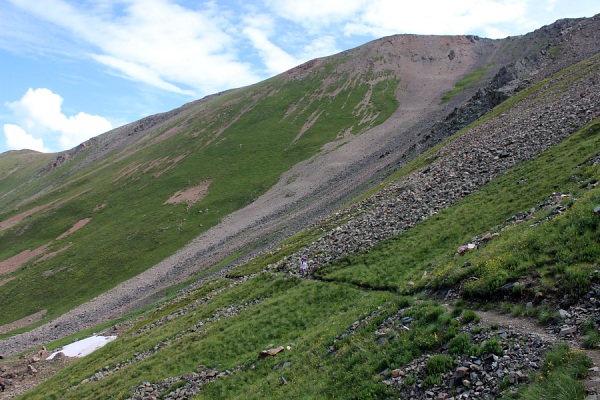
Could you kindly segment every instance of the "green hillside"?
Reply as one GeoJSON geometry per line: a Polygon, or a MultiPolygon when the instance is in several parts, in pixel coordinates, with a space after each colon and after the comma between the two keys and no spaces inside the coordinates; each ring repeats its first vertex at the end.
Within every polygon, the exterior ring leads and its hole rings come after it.
{"type": "MultiPolygon", "coordinates": [[[[0,259],[5,260],[22,252],[49,244],[49,252],[60,251],[46,262],[36,257],[17,270],[1,276],[9,281],[0,287],[1,325],[45,309],[49,311],[44,320],[50,319],[136,275],[168,256],[231,213],[252,202],[277,182],[281,174],[297,163],[318,153],[323,145],[335,140],[338,135],[348,132],[356,135],[388,118],[398,105],[394,94],[399,81],[394,73],[365,70],[363,75],[342,72],[347,58],[340,56],[328,60],[313,68],[311,76],[294,80],[278,77],[250,87],[226,93],[209,101],[193,104],[166,124],[158,127],[140,141],[110,155],[97,163],[73,171],[72,167],[102,146],[90,146],[71,161],[25,183],[2,180],[8,192],[0,210],[2,219],[8,219],[35,207],[47,207],[7,229],[0,231],[0,259]],[[175,192],[206,184],[208,191],[201,200],[177,204],[164,204],[175,192]],[[83,228],[63,239],[55,240],[79,221],[92,218],[83,228]],[[29,197],[33,200],[16,207],[17,200],[29,197]],[[12,194],[11,185],[20,189],[12,194]]],[[[24,175],[41,166],[30,164],[24,175]]],[[[1,157],[9,170],[9,156],[1,157]]]]}
{"type": "MultiPolygon", "coordinates": [[[[558,316],[561,298],[574,305],[598,280],[596,268],[600,260],[599,213],[594,210],[600,203],[598,150],[600,146],[600,122],[597,118],[565,140],[527,162],[521,163],[466,197],[409,230],[378,245],[368,252],[350,255],[315,272],[314,279],[301,279],[294,271],[273,269],[272,262],[312,243],[325,226],[317,226],[283,243],[279,250],[236,269],[228,277],[209,281],[116,326],[124,331],[117,340],[90,356],[75,362],[22,398],[127,398],[154,395],[163,398],[246,398],[395,398],[417,384],[434,389],[451,376],[461,359],[489,360],[515,351],[515,344],[497,324],[485,325],[471,309],[500,307],[500,303],[507,300],[514,306],[503,311],[513,313],[543,292],[545,297],[525,312],[545,323],[558,316]],[[542,208],[522,223],[512,223],[510,217],[539,206],[557,193],[570,194],[557,215],[556,207],[542,208]],[[487,232],[498,232],[500,236],[461,257],[456,248],[487,232]],[[426,353],[426,368],[399,377],[396,372],[426,353]],[[454,289],[464,298],[444,307],[439,301],[448,289],[454,289]],[[284,351],[262,359],[258,352],[283,345],[284,351]],[[508,282],[515,283],[507,294],[502,287],[508,282]]],[[[519,385],[508,376],[501,382],[493,382],[509,398],[539,398],[540,393],[552,393],[554,399],[584,398],[586,392],[578,379],[585,377],[590,364],[588,356],[558,344],[541,359],[538,370],[525,371],[529,377],[519,385]]],[[[412,163],[423,169],[452,144],[451,140],[412,163]]],[[[391,185],[416,170],[409,165],[390,180],[391,185]]],[[[535,88],[513,101],[512,106],[539,95],[535,88]]],[[[464,392],[471,389],[463,383],[454,389],[464,392]]],[[[527,346],[527,336],[520,336],[521,347],[527,346]]],[[[588,346],[597,345],[591,332],[588,346]]]]}
{"type": "Polygon", "coordinates": [[[354,399],[429,398],[582,399],[600,389],[600,324],[600,61],[597,18],[561,21],[525,36],[495,41],[469,36],[393,36],[326,58],[313,60],[263,82],[211,96],[108,132],[68,151],[51,155],[25,151],[0,154],[0,390],[21,399],[354,399]],[[96,334],[117,337],[87,357],[46,359],[50,352],[96,334]],[[315,184],[319,186],[298,196],[290,187],[315,184]],[[307,258],[310,266],[306,275],[298,267],[307,258]]]}

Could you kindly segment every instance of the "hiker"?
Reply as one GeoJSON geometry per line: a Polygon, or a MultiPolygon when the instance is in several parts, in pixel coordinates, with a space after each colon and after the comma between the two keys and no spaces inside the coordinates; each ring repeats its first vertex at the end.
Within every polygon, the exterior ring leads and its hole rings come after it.
{"type": "Polygon", "coordinates": [[[308,274],[308,264],[306,258],[302,258],[300,266],[300,271],[302,276],[307,276],[308,274]]]}

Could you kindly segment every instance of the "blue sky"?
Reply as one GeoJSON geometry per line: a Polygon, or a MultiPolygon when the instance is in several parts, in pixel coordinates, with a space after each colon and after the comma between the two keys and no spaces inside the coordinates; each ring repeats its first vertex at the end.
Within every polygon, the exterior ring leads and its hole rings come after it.
{"type": "Polygon", "coordinates": [[[596,0],[399,0],[257,0],[253,1],[123,0],[0,0],[0,153],[9,150],[27,148],[47,152],[56,152],[71,148],[93,136],[152,114],[168,111],[186,103],[213,93],[258,82],[313,58],[331,55],[381,37],[399,33],[432,34],[475,34],[483,37],[496,38],[524,34],[561,18],[590,17],[600,12],[600,3],[596,0]]]}

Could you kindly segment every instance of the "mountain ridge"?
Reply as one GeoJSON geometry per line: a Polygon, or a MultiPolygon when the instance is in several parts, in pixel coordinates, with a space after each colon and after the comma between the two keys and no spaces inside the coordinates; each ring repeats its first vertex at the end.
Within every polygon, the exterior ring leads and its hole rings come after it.
{"type": "MultiPolygon", "coordinates": [[[[451,61],[461,62],[466,61],[473,63],[475,59],[469,58],[487,52],[491,55],[496,49],[491,48],[502,41],[493,41],[467,36],[452,37],[448,36],[437,37],[433,36],[398,35],[380,39],[359,48],[343,52],[333,57],[348,57],[348,54],[357,53],[361,55],[357,60],[364,60],[372,64],[373,54],[380,58],[382,54],[394,58],[408,58],[411,62],[403,64],[408,70],[408,83],[416,86],[434,83],[421,83],[413,78],[422,72],[423,63],[427,66],[431,64],[433,59],[441,60],[446,57],[450,60],[451,51],[455,52],[451,61]],[[473,55],[463,54],[460,46],[467,48],[478,45],[473,55]],[[429,53],[418,55],[414,48],[423,48],[424,44],[429,53]],[[435,40],[437,44],[437,50],[431,50],[431,43],[435,40]],[[399,49],[401,53],[394,53],[388,48],[395,48],[399,49]],[[419,66],[419,70],[410,70],[414,65],[419,66]],[[371,58],[363,55],[371,53],[371,58]],[[435,57],[430,55],[434,53],[438,55],[435,57]]],[[[383,170],[390,168],[389,151],[386,147],[390,141],[386,137],[383,145],[375,145],[373,139],[376,135],[358,135],[353,139],[355,150],[348,150],[350,145],[346,144],[342,152],[343,156],[335,157],[335,151],[322,155],[322,165],[330,167],[337,164],[337,174],[322,168],[310,169],[311,173],[317,172],[322,174],[325,170],[327,176],[335,177],[327,183],[321,184],[323,188],[332,188],[332,182],[339,182],[338,185],[346,186],[344,175],[350,175],[348,171],[349,165],[343,161],[360,158],[363,154],[365,149],[374,147],[379,148],[368,157],[363,157],[364,161],[354,169],[364,171],[383,170]],[[356,154],[352,157],[346,157],[350,154],[356,154]],[[336,174],[340,177],[335,178],[336,174]]],[[[125,146],[118,144],[115,151],[119,152],[127,147],[127,142],[138,133],[145,135],[151,134],[156,127],[189,110],[207,103],[216,98],[221,98],[225,95],[232,95],[236,90],[214,95],[185,105],[178,109],[156,116],[148,117],[138,122],[130,124],[126,127],[118,128],[113,132],[91,140],[71,150],[71,154],[76,155],[94,146],[97,148],[103,146],[102,142],[106,142],[105,138],[112,136],[122,137],[118,141],[126,142],[125,146]]],[[[302,178],[302,174],[298,174],[292,169],[280,179],[279,184],[272,189],[271,195],[267,194],[264,200],[251,206],[250,212],[236,218],[240,220],[248,220],[249,215],[261,215],[261,209],[267,208],[264,204],[273,203],[276,198],[283,199],[285,205],[281,211],[275,211],[286,213],[285,209],[295,203],[303,203],[302,199],[298,200],[287,194],[297,192],[310,193],[310,188],[316,188],[315,192],[323,191],[316,182],[325,181],[323,175],[310,178],[302,178]]],[[[323,62],[313,60],[271,79],[279,79],[283,78],[297,80],[301,78],[306,78],[306,72],[316,67],[323,62]]],[[[529,72],[531,68],[524,69],[520,68],[518,72],[507,74],[506,70],[495,75],[491,86],[496,88],[506,86],[510,81],[519,80],[518,76],[529,72]],[[499,78],[509,74],[511,78],[499,78]],[[505,85],[498,84],[499,79],[505,85]]],[[[571,27],[588,20],[561,20],[551,27],[545,27],[538,30],[546,35],[550,32],[559,32],[558,37],[564,37],[564,32],[571,27]]],[[[400,97],[400,108],[395,111],[396,115],[401,115],[405,124],[410,124],[410,118],[406,118],[405,114],[409,115],[417,108],[422,108],[426,105],[431,108],[437,92],[433,92],[435,97],[420,107],[415,107],[415,102],[411,102],[408,109],[400,97]]],[[[390,131],[408,132],[410,128],[394,125],[391,129],[385,127],[392,124],[393,118],[374,130],[382,132],[384,137],[390,131]]],[[[395,149],[394,153],[400,154],[400,158],[406,158],[406,153],[412,148],[423,147],[422,139],[417,143],[407,145],[402,143],[408,139],[402,135],[400,146],[405,148],[402,152],[395,149]]],[[[367,172],[362,175],[362,183],[371,176],[374,172],[367,172]]],[[[428,92],[421,87],[416,92],[421,93],[428,92]]],[[[448,64],[450,69],[457,68],[456,64],[448,64]]],[[[283,227],[289,223],[289,219],[279,225],[283,227]]],[[[478,67],[482,67],[486,62],[479,61],[478,67]]],[[[484,111],[494,105],[493,102],[483,109],[484,111]]],[[[441,134],[436,140],[437,143],[445,135],[441,134]]],[[[432,117],[425,117],[422,121],[430,121],[432,117]]],[[[333,203],[338,202],[344,196],[340,196],[333,203]]],[[[71,158],[74,156],[66,156],[63,161],[71,158]]],[[[472,117],[463,122],[469,122],[474,119],[472,117]]],[[[217,243],[210,242],[209,248],[217,243]]],[[[453,130],[457,130],[458,126],[453,126],[453,130]]],[[[389,65],[382,62],[382,67],[389,65]]],[[[229,221],[237,217],[229,217],[229,221]]],[[[62,162],[54,163],[61,166],[62,162]]],[[[467,105],[471,110],[473,105],[467,105]]],[[[261,217],[253,219],[260,221],[261,217]]],[[[442,115],[445,111],[437,112],[442,115]]],[[[350,70],[357,67],[350,66],[350,70]]],[[[314,163],[314,159],[307,162],[314,163]]],[[[242,241],[242,247],[246,242],[242,241]]],[[[376,74],[377,68],[373,69],[376,74]]],[[[64,156],[58,155],[59,159],[64,156]]],[[[430,146],[431,142],[425,145],[430,146]]],[[[315,202],[312,207],[315,208],[315,202]]],[[[364,65],[364,61],[360,61],[364,65]]]]}
{"type": "MultiPolygon", "coordinates": [[[[353,50],[359,53],[377,48],[377,57],[358,57],[358,63],[373,62],[372,75],[361,80],[345,73],[339,65],[352,69],[350,64],[331,64],[327,82],[316,81],[311,97],[298,96],[296,101],[281,109],[284,122],[290,116],[305,115],[302,124],[296,124],[288,134],[288,148],[293,149],[295,142],[310,139],[310,130],[320,122],[319,116],[334,109],[313,108],[316,100],[337,99],[352,84],[363,88],[360,100],[355,102],[354,124],[340,123],[335,140],[311,148],[319,150],[284,172],[270,189],[248,202],[245,207],[231,213],[192,242],[188,248],[169,256],[147,272],[156,276],[150,282],[141,280],[139,275],[98,298],[104,311],[76,308],[42,328],[1,341],[0,352],[5,354],[25,349],[42,336],[44,340],[55,339],[131,311],[154,300],[151,296],[174,283],[179,283],[192,274],[234,254],[226,263],[230,267],[200,277],[206,281],[217,276],[226,277],[231,270],[254,255],[262,253],[284,238],[372,187],[428,148],[439,152],[449,148],[470,150],[473,154],[454,156],[458,160],[465,160],[476,153],[515,163],[531,158],[534,153],[524,151],[530,141],[541,140],[542,146],[535,151],[548,147],[581,128],[598,116],[596,83],[597,56],[577,65],[576,62],[598,53],[598,17],[583,20],[561,20],[552,26],[538,31],[544,33],[559,32],[550,37],[560,43],[579,40],[596,46],[575,46],[564,51],[548,51],[554,47],[553,40],[534,43],[535,57],[526,54],[511,65],[499,63],[485,71],[484,77],[442,105],[439,104],[442,94],[437,84],[445,81],[444,89],[451,90],[447,74],[437,82],[435,60],[465,61],[465,64],[444,64],[450,69],[459,65],[461,73],[454,73],[455,84],[468,72],[487,66],[490,56],[504,57],[503,53],[520,48],[515,40],[484,42],[483,47],[496,43],[483,54],[449,51],[448,37],[436,38],[439,48],[433,61],[425,54],[413,58],[412,47],[406,45],[411,39],[425,43],[434,39],[408,36],[385,38],[368,47],[353,50]],[[385,57],[397,57],[386,46],[397,45],[404,50],[409,63],[403,64],[407,74],[399,79],[399,85],[408,79],[402,93],[414,101],[402,101],[402,96],[395,93],[398,106],[389,117],[358,135],[345,133],[377,119],[377,111],[368,100],[377,92],[372,88],[396,78],[388,69],[378,70],[375,63],[385,57]],[[444,143],[445,139],[461,128],[466,132],[481,132],[479,125],[497,126],[500,143],[491,150],[478,140],[474,148],[470,143],[458,145],[469,137],[464,135],[444,143]],[[515,104],[523,110],[517,119],[519,129],[504,126],[502,121],[512,120],[511,108],[515,104]],[[512,104],[489,115],[487,120],[473,122],[498,104],[514,99],[512,104]],[[540,136],[525,136],[525,128],[535,119],[540,136]],[[523,136],[512,142],[506,131],[523,131],[523,136]],[[566,64],[575,66],[554,77],[555,70],[566,64]],[[430,71],[426,79],[418,80],[420,73],[430,71]],[[552,101],[543,97],[550,94],[556,97],[552,101]],[[433,147],[436,144],[445,144],[442,149],[433,147]],[[335,73],[344,78],[336,81],[335,73]],[[561,127],[556,133],[553,130],[556,125],[561,127]],[[305,122],[311,126],[304,130],[305,122]]],[[[145,177],[145,170],[154,172],[169,171],[180,165],[175,156],[168,161],[136,161],[125,163],[122,160],[169,141],[179,125],[168,126],[168,119],[147,120],[148,130],[135,132],[135,127],[145,124],[131,124],[119,132],[144,133],[144,141],[115,146],[113,162],[121,162],[120,176],[111,184],[124,191],[127,185],[135,184],[141,190],[151,183],[145,177]],[[167,165],[159,171],[154,166],[162,163],[167,165]]],[[[250,103],[279,95],[275,85],[261,94],[254,87],[231,91],[204,101],[194,102],[173,114],[174,118],[191,109],[198,114],[210,116],[204,129],[210,133],[201,145],[204,148],[212,143],[227,143],[227,129],[254,111],[246,107],[248,103],[235,103],[234,95],[243,92],[250,103]],[[225,120],[225,126],[213,122],[226,110],[232,110],[233,119],[225,120]],[[208,109],[213,99],[230,108],[208,109]]],[[[318,267],[334,260],[316,240],[309,251],[286,255],[284,263],[275,267],[287,273],[294,272],[298,257],[309,256],[318,267]]],[[[315,61],[266,81],[265,85],[274,85],[276,81],[289,77],[287,82],[298,83],[320,73],[316,71],[325,61],[315,61]]],[[[102,145],[100,140],[84,147],[68,161],[56,165],[55,173],[70,165],[85,165],[84,156],[92,152],[89,147],[102,145]]],[[[467,186],[452,201],[440,207],[444,208],[492,178],[467,186]]],[[[481,41],[465,35],[454,39],[467,49],[481,41]]],[[[368,238],[376,230],[360,228],[361,238],[367,241],[379,241],[382,237],[368,238]]],[[[341,215],[326,223],[345,229],[340,223],[349,215],[340,211],[341,215]]],[[[461,175],[444,169],[438,177],[447,175],[449,180],[461,175]]],[[[417,207],[418,201],[412,197],[402,202],[417,207]]],[[[88,179],[85,171],[77,177],[79,183],[88,179]]],[[[182,117],[183,123],[194,124],[189,115],[182,117]]],[[[480,178],[478,171],[468,171],[476,180],[480,178]]],[[[439,201],[446,201],[449,195],[441,195],[439,201]]],[[[236,150],[244,152],[247,142],[236,150]]],[[[432,162],[441,156],[430,154],[432,162]]],[[[340,53],[339,57],[349,57],[349,53],[340,53]]],[[[227,151],[233,152],[236,146],[232,145],[227,151]]],[[[184,149],[178,149],[180,155],[187,152],[184,149]]],[[[362,245],[351,245],[361,251],[362,245]]],[[[419,214],[408,211],[420,220],[419,214]]],[[[351,99],[351,90],[345,100],[351,99]]],[[[440,182],[429,185],[436,188],[440,182]]]]}

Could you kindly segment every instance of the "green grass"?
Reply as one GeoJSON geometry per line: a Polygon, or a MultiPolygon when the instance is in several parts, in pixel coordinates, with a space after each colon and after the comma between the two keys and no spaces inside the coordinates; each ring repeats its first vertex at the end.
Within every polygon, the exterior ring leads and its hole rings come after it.
{"type": "Polygon", "coordinates": [[[13,151],[0,154],[0,192],[2,203],[0,207],[0,212],[4,210],[12,210],[18,208],[17,195],[23,195],[23,189],[32,179],[34,180],[38,171],[54,158],[54,155],[34,152],[29,150],[22,150],[18,151],[13,151]],[[7,195],[12,192],[12,196],[7,195]]]}
{"type": "MultiPolygon", "coordinates": [[[[544,198],[549,191],[567,188],[580,197],[563,216],[539,226],[569,222],[580,230],[560,225],[556,230],[571,234],[589,231],[598,220],[589,217],[590,205],[600,201],[598,190],[587,191],[580,182],[571,179],[574,170],[589,182],[597,175],[597,168],[585,163],[599,148],[596,122],[535,160],[517,167],[453,207],[418,225],[414,229],[386,242],[368,254],[355,255],[325,271],[326,282],[284,277],[264,272],[242,284],[228,288],[210,300],[196,306],[189,312],[141,334],[134,333],[229,285],[232,280],[211,281],[190,296],[145,312],[130,331],[94,354],[76,362],[25,395],[25,399],[111,398],[120,399],[130,397],[132,388],[144,381],[152,382],[194,371],[200,364],[220,371],[245,367],[229,377],[204,386],[197,398],[260,399],[335,397],[344,398],[386,398],[395,396],[394,390],[381,383],[387,371],[403,366],[426,352],[436,350],[448,342],[450,354],[502,354],[502,346],[494,339],[487,340],[484,347],[474,345],[469,334],[455,335],[461,324],[476,320],[474,313],[459,306],[450,313],[441,305],[432,301],[413,301],[395,292],[404,292],[402,282],[412,275],[394,277],[402,271],[395,267],[378,271],[389,279],[380,284],[364,271],[367,266],[381,268],[398,265],[398,257],[428,260],[415,265],[420,277],[424,269],[450,265],[457,245],[518,210],[525,209],[544,198]],[[152,356],[122,368],[98,382],[89,382],[67,391],[106,366],[112,368],[170,339],[171,343],[152,356]],[[382,323],[402,309],[403,316],[412,318],[409,331],[383,328],[382,323]],[[280,345],[291,346],[291,350],[263,360],[258,357],[258,351],[280,345]],[[254,300],[261,301],[230,317],[223,313],[230,305],[241,306],[254,300]],[[205,322],[200,332],[190,332],[189,328],[201,321],[205,322]],[[525,190],[516,183],[527,176],[525,190]],[[385,288],[389,290],[365,290],[360,286],[385,288]],[[339,271],[345,271],[349,279],[339,279],[339,271]],[[500,217],[490,210],[499,208],[500,217]],[[367,262],[352,262],[370,257],[367,262]]],[[[581,397],[581,379],[589,361],[578,353],[560,347],[547,357],[540,376],[518,394],[529,399],[550,390],[562,399],[581,397]]],[[[439,383],[440,374],[452,367],[452,360],[446,355],[430,358],[425,386],[439,383]]],[[[266,255],[239,269],[238,275],[258,271],[277,258],[273,255],[266,255]]],[[[280,245],[280,253],[294,250],[306,240],[313,240],[309,230],[280,245]]],[[[508,246],[519,227],[515,227],[478,251],[508,246]]],[[[431,280],[420,281],[418,287],[443,286],[435,281],[438,270],[431,280]]],[[[570,278],[577,289],[580,275],[574,273],[570,278]]],[[[551,229],[544,238],[554,241],[551,229]]],[[[459,278],[462,263],[455,265],[459,278]]]]}
{"type": "Polygon", "coordinates": [[[557,217],[534,228],[530,228],[524,224],[504,232],[501,238],[475,253],[467,256],[460,262],[450,262],[444,271],[474,276],[478,279],[463,284],[464,295],[482,297],[496,294],[500,287],[506,283],[534,274],[539,275],[537,286],[533,288],[533,292],[544,291],[547,295],[553,292],[562,296],[566,295],[577,298],[587,293],[591,283],[593,268],[600,260],[600,238],[598,232],[599,219],[592,211],[600,199],[600,190],[594,189],[582,195],[564,215],[557,217]],[[466,262],[472,266],[466,269],[461,267],[466,262]]]}
{"type": "Polygon", "coordinates": [[[586,377],[588,373],[588,369],[592,366],[591,360],[583,352],[570,349],[568,345],[564,344],[559,344],[546,354],[542,368],[540,373],[534,376],[532,384],[525,386],[518,392],[516,396],[507,395],[506,398],[517,398],[523,400],[545,399],[552,400],[574,400],[583,399],[588,395],[580,380],[586,377]]]}
{"type": "MultiPolygon", "coordinates": [[[[82,359],[58,374],[47,383],[27,394],[24,398],[41,398],[53,393],[49,398],[126,398],[130,388],[143,380],[155,380],[192,371],[200,364],[221,370],[229,369],[246,364],[247,369],[231,378],[215,383],[207,392],[227,398],[244,397],[257,399],[273,390],[271,383],[280,379],[272,367],[287,361],[292,363],[288,377],[291,382],[309,372],[310,378],[303,381],[302,390],[315,393],[322,387],[329,387],[331,376],[319,372],[318,359],[327,359],[326,353],[331,345],[335,345],[340,354],[350,350],[348,346],[376,346],[373,330],[382,318],[362,328],[349,339],[334,344],[333,340],[354,322],[381,308],[384,316],[394,312],[395,295],[384,292],[366,293],[344,285],[330,284],[294,279],[275,278],[270,275],[262,275],[241,285],[231,288],[185,315],[174,319],[161,327],[140,335],[126,335],[111,343],[91,357],[82,359]],[[205,321],[221,308],[234,304],[241,304],[254,299],[264,299],[260,304],[250,307],[233,317],[224,316],[203,326],[205,333],[188,335],[141,362],[126,367],[102,381],[83,385],[66,393],[65,388],[89,377],[90,372],[132,358],[135,354],[181,332],[187,332],[187,328],[200,320],[205,321]],[[259,360],[258,355],[260,350],[279,345],[289,345],[293,348],[271,359],[259,360]],[[319,374],[321,379],[313,381],[319,374]]],[[[368,369],[373,376],[380,372],[382,360],[366,352],[362,355],[368,358],[368,369]]],[[[353,383],[349,375],[344,373],[338,385],[379,386],[374,382],[353,383]]],[[[132,331],[169,313],[166,309],[138,324],[132,331]]],[[[346,369],[365,368],[364,362],[348,361],[343,357],[346,369]]],[[[330,355],[327,369],[338,368],[338,358],[330,355]]],[[[268,396],[287,397],[284,389],[278,396],[277,392],[268,396]]],[[[170,307],[176,310],[181,304],[170,307]]]]}
{"type": "Polygon", "coordinates": [[[453,89],[443,94],[439,104],[443,104],[449,101],[457,95],[463,92],[471,87],[480,81],[488,70],[489,70],[490,66],[481,67],[467,74],[460,79],[455,85],[453,89]]]}
{"type": "MultiPolygon", "coordinates": [[[[276,248],[230,273],[227,279],[210,280],[185,298],[170,290],[164,293],[168,300],[132,315],[132,328],[102,349],[74,363],[21,397],[25,399],[126,399],[142,381],[152,382],[196,371],[200,364],[221,371],[242,368],[229,377],[204,386],[197,398],[249,399],[328,398],[393,398],[398,392],[380,382],[392,372],[427,352],[436,352],[446,344],[451,355],[504,354],[500,342],[493,338],[481,346],[473,344],[469,333],[456,335],[461,326],[478,319],[461,301],[451,312],[430,297],[462,282],[463,295],[488,301],[504,283],[528,276],[536,279],[534,291],[556,289],[561,298],[582,296],[595,276],[591,267],[599,262],[598,217],[592,210],[600,201],[600,188],[586,188],[598,181],[599,167],[586,163],[600,148],[600,123],[598,119],[568,139],[529,162],[519,165],[458,203],[366,253],[352,255],[321,270],[314,281],[266,272],[237,285],[231,278],[253,274],[314,240],[326,225],[299,233],[276,248]],[[519,211],[526,210],[558,191],[569,192],[575,199],[566,213],[534,228],[525,223],[507,229],[481,249],[456,258],[455,248],[519,211]],[[282,345],[292,349],[262,360],[259,351],[282,345]],[[105,367],[115,372],[98,382],[80,383],[105,367]],[[401,317],[410,317],[409,331],[395,325],[401,317]],[[156,354],[133,362],[138,356],[161,345],[156,354]]],[[[165,257],[195,235],[264,192],[288,165],[319,150],[322,144],[352,125],[354,134],[365,128],[354,124],[365,116],[349,112],[370,88],[358,79],[352,89],[320,103],[302,95],[307,87],[314,93],[332,93],[341,83],[322,88],[319,80],[284,83],[274,79],[267,81],[269,96],[260,97],[258,87],[228,93],[201,107],[216,108],[191,122],[178,140],[165,141],[140,150],[127,160],[107,162],[99,175],[82,170],[73,181],[34,204],[66,197],[93,188],[74,201],[31,219],[0,237],[0,256],[5,257],[19,250],[54,238],[84,216],[93,216],[90,225],[55,246],[74,241],[73,251],[62,253],[50,262],[29,265],[11,276],[18,278],[0,288],[0,307],[9,313],[6,320],[44,306],[54,315],[165,257]],[[139,171],[115,183],[118,172],[137,163],[148,169],[149,160],[175,155],[192,148],[199,150],[156,179],[139,171]],[[175,191],[209,179],[214,181],[205,200],[191,207],[161,205],[175,191]],[[296,141],[296,134],[308,115],[323,115],[296,141]],[[209,144],[213,134],[233,114],[240,119],[209,144]],[[108,206],[92,214],[91,210],[105,201],[108,206]],[[43,279],[40,274],[50,268],[56,273],[43,279]],[[247,111],[254,100],[262,102],[259,108],[247,111]],[[260,157],[269,160],[262,165],[250,162],[260,157]],[[282,118],[295,102],[302,105],[282,118]],[[204,128],[207,135],[191,135],[204,128]]],[[[518,393],[519,398],[577,399],[585,396],[579,381],[586,374],[590,359],[562,344],[547,355],[539,375],[518,393]]],[[[398,83],[392,79],[377,89],[381,90],[364,112],[378,120],[394,108],[392,90],[398,83]]],[[[438,384],[454,364],[451,356],[439,355],[428,358],[425,386],[438,384]]],[[[518,94],[475,124],[495,116],[537,91],[548,96],[562,87],[541,84],[518,94]]],[[[434,150],[400,170],[401,175],[429,163],[435,155],[434,150]]],[[[522,313],[545,320],[554,315],[550,308],[522,309],[522,313]]],[[[598,335],[592,321],[584,327],[588,347],[598,346],[598,335]]],[[[519,299],[532,293],[523,285],[510,293],[519,299]]],[[[226,263],[252,249],[252,245],[222,262],[226,263]]],[[[515,312],[515,306],[505,302],[504,312],[515,312]]],[[[51,344],[58,347],[73,337],[51,344]]],[[[52,179],[65,172],[59,168],[52,179]]],[[[202,270],[195,278],[206,276],[202,270]]]]}
{"type": "MultiPolygon", "coordinates": [[[[31,261],[18,271],[2,277],[17,278],[0,287],[0,324],[8,323],[43,309],[48,309],[44,322],[138,274],[174,253],[192,239],[218,223],[226,216],[252,202],[277,182],[281,174],[295,164],[320,152],[323,145],[336,139],[338,134],[351,128],[354,135],[384,121],[398,106],[394,95],[398,80],[392,76],[374,85],[375,91],[361,113],[356,107],[371,89],[371,84],[360,77],[334,97],[321,95],[347,80],[347,74],[331,72],[346,59],[339,57],[315,71],[315,75],[298,81],[275,78],[250,87],[233,91],[192,107],[195,117],[179,116],[176,121],[153,132],[150,138],[103,160],[98,164],[75,171],[69,169],[93,150],[88,149],[71,161],[27,183],[6,179],[0,188],[8,194],[0,206],[0,219],[9,218],[31,207],[79,195],[76,199],[35,214],[11,229],[0,232],[0,261],[26,250],[36,248],[52,241],[81,219],[91,217],[90,223],[69,237],[53,243],[50,250],[57,251],[73,241],[72,247],[47,261],[31,261]],[[207,195],[193,206],[163,204],[173,193],[207,181],[211,182],[207,195]],[[151,139],[179,125],[178,135],[153,144],[151,139]],[[40,191],[46,193],[15,211],[13,204],[40,191]],[[321,116],[299,137],[299,131],[312,114],[321,116]],[[10,192],[11,187],[23,185],[13,196],[10,192]],[[323,83],[326,76],[331,78],[331,88],[323,83]],[[367,123],[359,124],[366,116],[375,116],[367,123]]],[[[14,155],[0,157],[0,171],[9,171],[16,161],[14,155]]]]}

